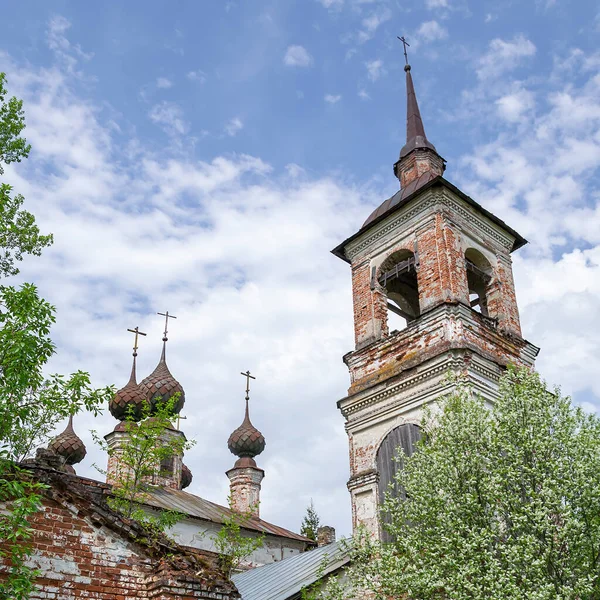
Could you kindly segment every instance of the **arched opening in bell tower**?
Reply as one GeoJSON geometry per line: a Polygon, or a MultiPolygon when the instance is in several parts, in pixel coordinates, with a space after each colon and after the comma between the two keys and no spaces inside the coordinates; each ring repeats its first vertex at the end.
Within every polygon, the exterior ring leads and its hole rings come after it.
{"type": "Polygon", "coordinates": [[[387,293],[388,323],[388,331],[404,329],[410,323],[420,316],[418,283],[417,278],[417,266],[415,254],[408,250],[399,250],[390,255],[382,264],[379,271],[378,282],[387,293]]]}
{"type": "Polygon", "coordinates": [[[481,252],[473,248],[468,248],[465,253],[465,265],[466,267],[470,306],[475,310],[485,316],[489,316],[488,309],[488,291],[492,278],[493,270],[491,264],[481,252]]]}

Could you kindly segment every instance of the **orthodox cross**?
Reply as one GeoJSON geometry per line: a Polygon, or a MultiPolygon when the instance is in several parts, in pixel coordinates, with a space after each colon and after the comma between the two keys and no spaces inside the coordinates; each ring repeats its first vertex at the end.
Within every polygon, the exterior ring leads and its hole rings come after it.
{"type": "Polygon", "coordinates": [[[176,316],[172,315],[167,311],[164,313],[159,312],[156,314],[163,316],[165,316],[165,328],[163,336],[163,340],[167,341],[166,340],[168,331],[168,322],[169,318],[177,318],[176,316]]]}
{"type": "Polygon", "coordinates": [[[404,53],[406,64],[408,65],[407,47],[410,47],[410,44],[406,41],[404,36],[397,36],[398,39],[403,43],[404,49],[404,53]]]}
{"type": "Polygon", "coordinates": [[[133,350],[134,354],[134,356],[137,356],[138,342],[138,337],[139,335],[144,336],[148,335],[147,334],[140,331],[138,326],[137,326],[133,329],[129,329],[128,327],[127,331],[135,334],[135,338],[133,350]]]}
{"type": "Polygon", "coordinates": [[[177,416],[177,430],[180,430],[180,420],[185,420],[188,418],[185,416],[181,416],[179,413],[177,416]]]}
{"type": "Polygon", "coordinates": [[[251,375],[249,369],[246,373],[242,372],[240,374],[247,378],[246,387],[246,401],[250,400],[249,399],[249,393],[250,379],[255,379],[257,378],[251,375]]]}

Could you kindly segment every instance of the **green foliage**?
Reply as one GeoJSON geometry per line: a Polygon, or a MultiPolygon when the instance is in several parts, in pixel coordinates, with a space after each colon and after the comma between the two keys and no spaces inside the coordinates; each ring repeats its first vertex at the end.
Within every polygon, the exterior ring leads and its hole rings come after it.
{"type": "MultiPolygon", "coordinates": [[[[176,511],[161,510],[151,513],[142,506],[145,502],[156,478],[165,474],[160,471],[161,463],[176,456],[181,455],[196,443],[178,435],[170,435],[168,430],[173,428],[172,421],[177,418],[174,409],[180,394],[176,394],[165,403],[159,402],[154,405],[147,401],[143,404],[140,423],[132,406],[128,407],[124,423],[128,438],[126,444],[111,446],[95,432],[91,432],[95,440],[110,457],[118,457],[120,467],[113,485],[112,495],[108,501],[110,506],[128,518],[134,519],[145,527],[150,538],[166,531],[181,519],[182,515],[176,511]]],[[[96,467],[100,472],[106,472],[96,467]]]]}
{"type": "Polygon", "coordinates": [[[35,222],[35,217],[28,211],[20,210],[24,200],[23,196],[19,194],[11,196],[12,186],[0,182],[0,274],[5,276],[18,274],[19,270],[15,266],[15,261],[22,261],[23,254],[40,255],[43,248],[52,244],[53,238],[51,234],[41,235],[38,227],[35,222]]]}
{"type": "MultiPolygon", "coordinates": [[[[39,297],[35,286],[25,283],[19,288],[0,285],[0,503],[9,509],[0,513],[0,538],[5,544],[0,551],[0,558],[9,566],[9,578],[0,584],[0,599],[21,600],[28,599],[36,573],[25,564],[32,550],[28,545],[32,532],[27,519],[40,508],[42,486],[31,480],[26,471],[19,468],[17,463],[29,455],[36,446],[47,440],[59,421],[83,408],[97,412],[113,393],[112,388],[92,390],[88,373],[78,371],[68,377],[57,375],[45,376],[44,370],[55,349],[49,335],[55,319],[53,306],[39,297]]],[[[0,278],[19,273],[14,263],[22,260],[24,254],[39,255],[44,247],[52,244],[52,235],[40,235],[33,215],[21,209],[23,198],[19,195],[11,197],[11,187],[0,183],[0,278]]],[[[0,175],[4,173],[3,164],[18,162],[29,155],[30,147],[20,135],[25,126],[21,100],[14,98],[7,99],[6,80],[4,73],[0,73],[0,175]]]]}
{"type": "Polygon", "coordinates": [[[242,529],[247,528],[252,517],[252,512],[250,511],[243,513],[237,512],[232,510],[230,516],[224,518],[222,526],[218,533],[211,537],[216,550],[219,554],[220,564],[225,574],[229,576],[240,567],[241,563],[255,551],[263,545],[264,539],[264,533],[256,535],[242,532],[242,529]]]}
{"type": "Polygon", "coordinates": [[[1,164],[4,163],[19,162],[28,156],[31,147],[20,135],[25,126],[24,113],[22,109],[22,101],[14,97],[7,100],[6,77],[5,73],[0,73],[0,175],[4,173],[1,164]]]}
{"type": "MultiPolygon", "coordinates": [[[[24,254],[40,255],[42,249],[52,243],[52,235],[41,235],[32,214],[20,209],[24,200],[21,194],[11,198],[11,185],[0,183],[0,276],[14,275],[18,273],[18,269],[14,265],[14,261],[21,261],[24,254]]],[[[22,108],[22,101],[14,97],[7,99],[6,78],[5,73],[0,73],[0,175],[4,174],[3,163],[7,164],[20,161],[28,156],[30,148],[25,139],[19,135],[25,127],[24,114],[22,108]]]]}
{"type": "Polygon", "coordinates": [[[600,598],[600,419],[575,407],[556,390],[550,392],[535,372],[511,368],[501,381],[499,398],[492,411],[465,386],[445,402],[439,415],[427,414],[422,425],[428,432],[413,457],[402,457],[404,468],[397,475],[398,482],[406,491],[406,499],[388,497],[385,508],[392,515],[389,530],[396,541],[379,547],[361,571],[362,582],[380,598],[393,598],[473,600],[494,598],[528,600],[590,600],[600,598]]]}
{"type": "Polygon", "coordinates": [[[316,542],[318,529],[320,525],[320,518],[315,509],[313,501],[311,497],[310,505],[307,507],[306,512],[301,525],[300,534],[316,542]]]}

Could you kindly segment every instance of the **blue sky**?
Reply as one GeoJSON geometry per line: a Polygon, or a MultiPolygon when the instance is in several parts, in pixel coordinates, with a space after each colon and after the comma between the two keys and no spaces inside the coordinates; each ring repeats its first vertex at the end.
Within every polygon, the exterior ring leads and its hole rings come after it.
{"type": "MultiPolygon", "coordinates": [[[[140,375],[147,375],[158,359],[162,321],[152,313],[167,309],[179,317],[172,323],[168,354],[171,370],[187,391],[185,430],[199,441],[186,460],[194,474],[193,492],[224,504],[228,485],[224,472],[234,464],[225,440],[243,418],[243,379],[237,373],[248,368],[258,375],[251,402],[253,419],[268,441],[258,464],[265,469],[262,512],[266,519],[296,530],[311,496],[325,521],[349,533],[348,460],[343,421],[334,405],[348,387],[348,376],[340,357],[351,348],[353,335],[349,270],[328,251],[356,230],[375,206],[398,189],[391,170],[405,139],[405,98],[402,48],[395,36],[408,37],[413,76],[428,136],[448,162],[447,177],[531,241],[513,257],[524,336],[542,348],[537,368],[591,411],[600,406],[600,217],[598,185],[600,154],[600,12],[595,2],[427,0],[401,3],[390,0],[306,0],[302,2],[45,2],[5,3],[0,69],[7,72],[9,90],[24,99],[32,157],[7,171],[5,179],[26,197],[43,230],[55,232],[56,243],[42,258],[25,261],[21,279],[34,281],[58,309],[56,371],[89,370],[97,384],[124,384],[128,378],[131,342],[125,329],[137,325],[149,334],[140,347],[140,375]]],[[[96,421],[81,415],[75,423],[91,452],[78,472],[95,477],[92,463],[106,460],[93,448],[88,429],[109,432],[115,421],[107,414],[96,421]]]]}

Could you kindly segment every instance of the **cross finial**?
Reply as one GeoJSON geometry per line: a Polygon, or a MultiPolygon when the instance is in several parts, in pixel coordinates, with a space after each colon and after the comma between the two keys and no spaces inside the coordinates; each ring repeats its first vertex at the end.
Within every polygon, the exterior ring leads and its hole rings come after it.
{"type": "Polygon", "coordinates": [[[165,329],[163,335],[163,341],[167,341],[168,326],[168,322],[169,318],[177,318],[176,316],[172,315],[167,311],[165,313],[157,312],[158,315],[165,316],[165,329]]]}
{"type": "Polygon", "coordinates": [[[406,40],[404,36],[397,36],[397,37],[402,43],[404,47],[404,54],[407,67],[408,65],[407,47],[410,47],[410,45],[406,40]]]}
{"type": "Polygon", "coordinates": [[[144,336],[148,335],[147,334],[140,331],[138,326],[137,326],[133,329],[129,329],[128,327],[127,331],[135,334],[135,337],[133,351],[133,357],[137,356],[138,342],[138,337],[139,335],[144,336]]]}
{"type": "Polygon", "coordinates": [[[246,401],[250,400],[249,399],[249,393],[250,379],[255,379],[257,378],[251,375],[249,370],[246,372],[241,372],[241,376],[242,375],[247,378],[246,387],[246,401]]]}

